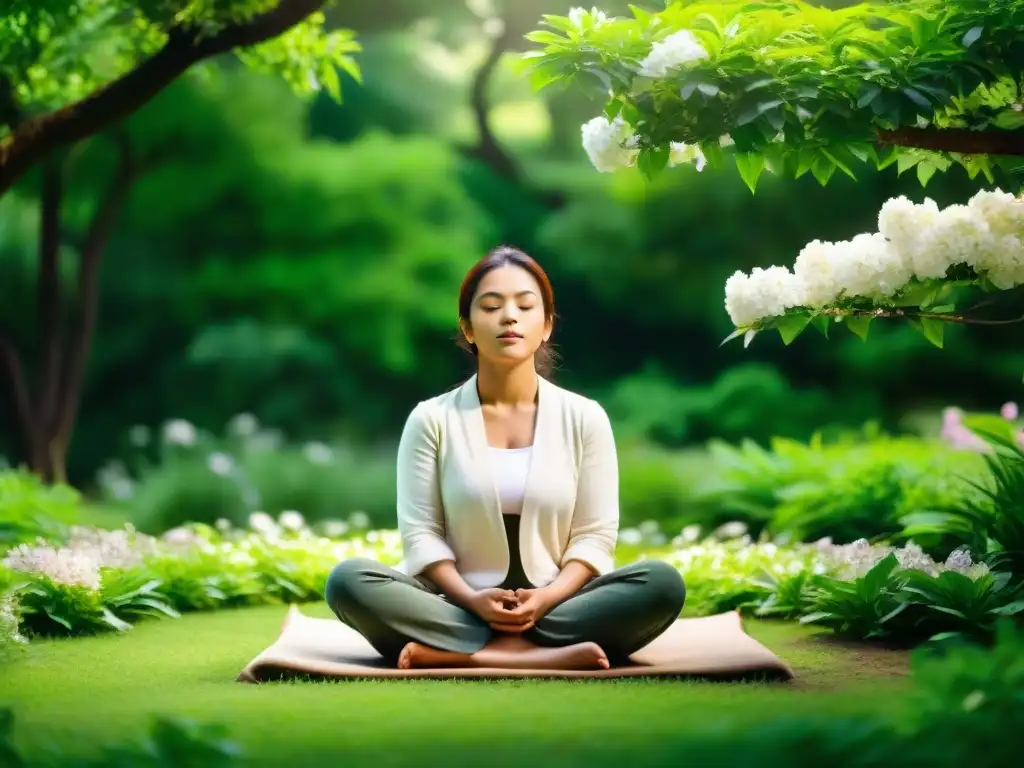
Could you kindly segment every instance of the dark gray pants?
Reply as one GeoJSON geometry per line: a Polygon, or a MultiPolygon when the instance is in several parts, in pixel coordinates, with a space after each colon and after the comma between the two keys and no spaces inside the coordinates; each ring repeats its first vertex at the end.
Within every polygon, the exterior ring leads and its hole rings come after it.
{"type": "MultiPolygon", "coordinates": [[[[337,565],[326,580],[325,599],[337,618],[361,633],[384,658],[395,662],[403,647],[412,640],[437,649],[470,654],[486,646],[494,632],[480,618],[431,590],[420,581],[366,558],[352,558],[337,565]]],[[[613,664],[620,664],[668,628],[681,613],[685,597],[684,581],[676,569],[664,561],[644,560],[591,580],[581,590],[554,608],[522,636],[539,646],[558,647],[589,641],[600,645],[613,664]]]]}

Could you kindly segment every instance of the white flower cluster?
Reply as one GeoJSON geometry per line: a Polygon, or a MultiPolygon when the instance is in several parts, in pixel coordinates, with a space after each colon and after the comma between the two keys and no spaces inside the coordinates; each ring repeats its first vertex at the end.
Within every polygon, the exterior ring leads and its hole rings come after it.
{"type": "Polygon", "coordinates": [[[708,52],[693,33],[688,30],[680,30],[659,41],[653,43],[651,50],[645,59],[639,64],[638,73],[643,76],[655,78],[663,77],[672,70],[681,68],[694,63],[708,58],[708,52]]]}
{"type": "Polygon", "coordinates": [[[15,600],[12,595],[1,595],[0,600],[0,660],[2,660],[2,653],[5,643],[11,643],[19,645],[27,644],[27,638],[20,634],[15,600]]]}
{"type": "MultiPolygon", "coordinates": [[[[598,116],[583,124],[581,130],[583,147],[595,168],[602,173],[611,173],[621,169],[634,166],[639,154],[639,141],[626,122],[620,115],[610,121],[604,116],[598,116]]],[[[685,163],[694,162],[699,172],[705,165],[705,158],[699,147],[681,142],[671,142],[668,165],[673,166],[685,163]]]]}
{"type": "Polygon", "coordinates": [[[1007,289],[1024,284],[1024,200],[999,190],[977,192],[966,205],[951,205],[941,210],[930,198],[917,205],[903,196],[886,201],[878,215],[878,232],[861,234],[848,241],[830,242],[815,240],[802,249],[791,271],[784,267],[755,268],[749,275],[737,270],[725,284],[725,308],[736,327],[746,327],[758,321],[781,315],[793,307],[823,308],[842,298],[861,298],[876,301],[893,297],[913,279],[944,279],[950,267],[963,264],[972,267],[979,276],[985,276],[998,288],[1007,289]]]}
{"type": "Polygon", "coordinates": [[[100,568],[131,568],[140,565],[146,557],[159,551],[157,540],[129,529],[111,531],[77,526],[71,529],[69,541],[64,546],[55,546],[41,540],[36,545],[22,544],[10,550],[2,563],[15,571],[46,576],[56,585],[79,586],[94,590],[100,588],[101,578],[100,568]]]}
{"type": "Polygon", "coordinates": [[[922,571],[934,577],[944,571],[953,571],[961,573],[974,580],[990,572],[984,563],[974,563],[968,550],[963,548],[952,551],[944,563],[936,562],[911,541],[901,548],[884,545],[873,545],[863,538],[846,545],[834,545],[829,537],[815,543],[814,547],[832,563],[839,577],[845,580],[852,580],[864,575],[882,560],[891,554],[896,556],[900,569],[922,571]]]}
{"type": "MultiPolygon", "coordinates": [[[[568,15],[569,19],[576,28],[582,31],[584,27],[584,20],[587,13],[586,9],[579,7],[570,8],[568,15]]],[[[611,20],[606,14],[595,7],[592,7],[589,13],[592,20],[592,25],[595,29],[611,20]]]]}

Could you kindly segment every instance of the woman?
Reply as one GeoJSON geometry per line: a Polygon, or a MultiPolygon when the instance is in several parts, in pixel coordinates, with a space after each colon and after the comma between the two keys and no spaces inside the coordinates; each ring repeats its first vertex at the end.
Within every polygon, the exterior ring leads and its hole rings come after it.
{"type": "Polygon", "coordinates": [[[401,667],[603,668],[628,662],[628,657],[667,629],[679,615],[686,597],[682,577],[662,561],[644,561],[616,570],[613,563],[619,517],[617,456],[610,422],[600,404],[549,382],[554,306],[551,284],[541,267],[523,251],[500,246],[475,265],[464,279],[459,300],[460,342],[476,356],[477,373],[456,389],[419,403],[409,415],[398,448],[397,513],[405,560],[397,570],[360,557],[336,565],[325,587],[326,600],[339,619],[361,633],[384,658],[401,667]]]}

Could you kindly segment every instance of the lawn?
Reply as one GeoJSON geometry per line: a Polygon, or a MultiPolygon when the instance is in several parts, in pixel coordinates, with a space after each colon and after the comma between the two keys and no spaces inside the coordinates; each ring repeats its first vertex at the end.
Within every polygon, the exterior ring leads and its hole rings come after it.
{"type": "MultiPolygon", "coordinates": [[[[126,635],[34,642],[27,657],[5,668],[0,685],[0,702],[13,702],[16,716],[16,744],[30,755],[49,739],[74,754],[89,755],[101,744],[132,739],[148,726],[150,714],[166,713],[225,723],[245,752],[247,766],[317,765],[334,759],[347,765],[423,765],[554,766],[656,765],[685,758],[687,735],[735,723],[755,723],[786,715],[901,714],[907,703],[907,656],[899,651],[838,643],[822,630],[786,623],[748,621],[747,630],[793,666],[798,679],[791,683],[723,683],[688,681],[401,681],[241,684],[233,680],[244,664],[275,637],[286,609],[273,606],[142,622],[126,635]]],[[[302,609],[310,615],[329,616],[325,607],[310,604],[302,609]]]]}

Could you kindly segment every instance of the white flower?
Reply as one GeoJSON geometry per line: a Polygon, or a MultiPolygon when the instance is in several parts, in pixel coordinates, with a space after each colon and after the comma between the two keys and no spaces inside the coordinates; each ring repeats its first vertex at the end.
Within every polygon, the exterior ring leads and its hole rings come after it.
{"type": "Polygon", "coordinates": [[[882,298],[894,295],[910,281],[912,273],[909,264],[905,263],[900,254],[882,234],[859,234],[851,241],[836,244],[832,266],[836,283],[844,289],[845,295],[869,298],[882,298]]]}
{"type": "Polygon", "coordinates": [[[345,535],[349,531],[349,526],[346,522],[338,520],[330,520],[323,523],[322,528],[324,535],[329,538],[339,538],[345,535]]]}
{"type": "Polygon", "coordinates": [[[248,523],[250,528],[258,533],[269,534],[273,533],[277,531],[277,525],[273,518],[265,512],[261,511],[251,513],[248,519],[248,523]]]}
{"type": "Polygon", "coordinates": [[[169,421],[164,425],[163,432],[163,439],[165,443],[170,445],[191,446],[195,444],[197,436],[196,428],[188,421],[181,419],[174,419],[169,421]]]}
{"type": "Polygon", "coordinates": [[[632,133],[624,119],[620,115],[610,122],[605,116],[597,116],[581,126],[581,131],[583,147],[592,163],[597,170],[604,173],[610,173],[620,169],[632,166],[635,162],[638,153],[632,133]]]}
{"type": "Polygon", "coordinates": [[[328,464],[334,459],[334,454],[331,448],[324,443],[313,441],[305,444],[303,451],[306,458],[310,463],[322,465],[328,464]]]}
{"type": "Polygon", "coordinates": [[[284,528],[294,531],[301,530],[305,525],[305,521],[302,515],[298,511],[292,510],[286,510],[280,514],[279,519],[280,525],[284,528]]]}
{"type": "Polygon", "coordinates": [[[690,524],[681,529],[680,538],[683,543],[692,543],[698,540],[700,536],[701,530],[700,524],[690,524]]]}
{"type": "Polygon", "coordinates": [[[739,538],[745,535],[748,529],[747,525],[741,521],[732,521],[721,525],[714,531],[714,535],[718,538],[725,539],[730,539],[739,538]]]}
{"type": "Polygon", "coordinates": [[[726,282],[725,308],[736,327],[743,327],[749,325],[759,320],[782,315],[789,308],[800,305],[802,298],[802,289],[796,277],[784,267],[773,266],[766,269],[755,267],[749,276],[740,271],[735,272],[726,282]]]}
{"type": "Polygon", "coordinates": [[[708,58],[708,53],[693,33],[687,30],[681,30],[670,35],[664,39],[653,43],[651,50],[648,55],[641,63],[638,70],[639,75],[649,77],[663,77],[671,70],[708,58]]]}
{"type": "Polygon", "coordinates": [[[641,543],[643,539],[643,533],[637,528],[629,527],[631,528],[623,528],[619,533],[618,538],[621,543],[628,545],[637,545],[641,543]]]}
{"type": "Polygon", "coordinates": [[[234,467],[234,462],[231,456],[221,452],[210,453],[207,459],[207,465],[211,472],[220,476],[226,476],[230,475],[234,467]]]}
{"type": "Polygon", "coordinates": [[[144,425],[136,425],[131,427],[128,434],[130,443],[137,447],[145,447],[149,442],[151,437],[149,428],[144,425]]]}
{"type": "MultiPolygon", "coordinates": [[[[584,28],[583,21],[587,12],[583,7],[572,7],[568,13],[568,17],[573,25],[582,32],[584,28]]],[[[590,14],[592,21],[592,26],[595,28],[610,21],[605,13],[594,7],[590,9],[590,14]]]]}
{"type": "Polygon", "coordinates": [[[706,158],[698,145],[693,145],[680,142],[670,142],[670,153],[668,163],[669,166],[674,166],[686,163],[694,163],[697,171],[701,172],[706,164],[706,158]]]}
{"type": "Polygon", "coordinates": [[[954,571],[966,574],[972,567],[973,563],[969,550],[962,548],[951,551],[944,564],[944,569],[954,571]]]}
{"type": "Polygon", "coordinates": [[[228,432],[239,437],[250,437],[256,433],[259,428],[259,422],[253,414],[249,413],[240,413],[233,417],[228,424],[228,432]]]}
{"type": "Polygon", "coordinates": [[[835,243],[813,240],[801,250],[795,261],[793,270],[799,285],[801,304],[815,308],[820,308],[834,302],[842,289],[838,279],[836,264],[840,257],[835,243]]]}
{"type": "Polygon", "coordinates": [[[371,522],[369,516],[363,511],[354,511],[349,517],[348,521],[350,526],[357,529],[366,529],[370,527],[371,522]]]}
{"type": "Polygon", "coordinates": [[[9,551],[3,562],[7,567],[20,572],[47,576],[54,584],[68,586],[81,586],[91,590],[98,590],[101,582],[99,571],[100,563],[96,557],[74,551],[69,547],[52,548],[47,546],[31,547],[25,543],[9,551]]]}

